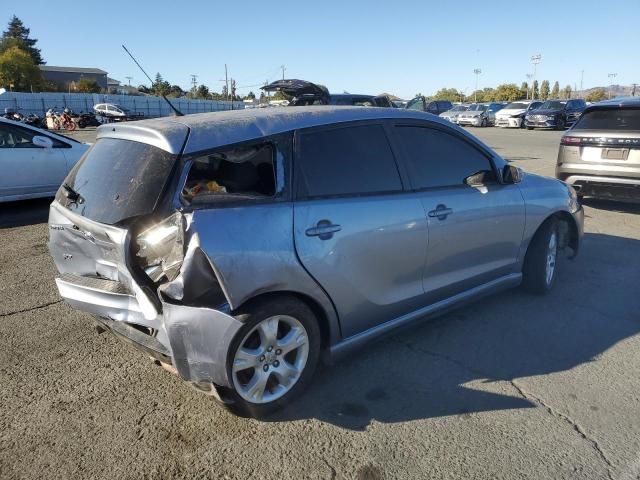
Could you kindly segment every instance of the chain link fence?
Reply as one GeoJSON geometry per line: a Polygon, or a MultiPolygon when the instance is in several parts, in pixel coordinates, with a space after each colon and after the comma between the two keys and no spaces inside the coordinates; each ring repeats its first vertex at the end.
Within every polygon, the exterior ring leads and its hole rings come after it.
{"type": "MultiPolygon", "coordinates": [[[[5,108],[13,109],[25,115],[32,114],[44,116],[47,110],[51,108],[58,111],[68,108],[77,113],[91,112],[94,105],[100,103],[110,103],[119,105],[136,113],[141,113],[147,118],[167,116],[173,113],[162,97],[149,96],[115,95],[70,93],[34,93],[6,92],[0,95],[0,114],[4,113],[5,108]]],[[[237,102],[178,98],[170,98],[171,103],[184,114],[210,112],[245,108],[243,102],[237,102]]]]}

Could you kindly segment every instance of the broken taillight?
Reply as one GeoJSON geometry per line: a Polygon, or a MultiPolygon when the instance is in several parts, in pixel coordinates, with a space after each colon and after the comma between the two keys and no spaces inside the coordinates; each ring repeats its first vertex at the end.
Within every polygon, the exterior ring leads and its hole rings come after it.
{"type": "Polygon", "coordinates": [[[165,220],[147,229],[137,236],[136,241],[139,249],[136,255],[140,260],[142,268],[152,281],[157,282],[165,277],[169,281],[174,280],[178,274],[184,258],[184,220],[181,213],[177,212],[165,220]]]}

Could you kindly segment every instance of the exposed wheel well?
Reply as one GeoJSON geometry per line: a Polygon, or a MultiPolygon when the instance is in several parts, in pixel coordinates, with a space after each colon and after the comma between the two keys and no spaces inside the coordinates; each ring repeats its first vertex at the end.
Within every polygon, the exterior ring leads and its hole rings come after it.
{"type": "Polygon", "coordinates": [[[313,298],[303,293],[292,291],[276,291],[274,292],[268,292],[257,295],[247,300],[242,304],[237,307],[234,311],[247,307],[256,302],[268,301],[272,301],[276,300],[280,297],[294,297],[306,304],[312,311],[318,320],[318,323],[321,334],[321,347],[324,348],[329,345],[330,335],[331,334],[327,315],[323,307],[313,298]]]}
{"type": "MultiPolygon", "coordinates": [[[[555,219],[558,223],[558,232],[560,237],[559,242],[559,246],[563,249],[567,247],[567,246],[572,249],[572,254],[569,258],[573,258],[577,252],[577,248],[579,244],[578,232],[578,228],[572,215],[565,211],[558,211],[548,216],[538,227],[531,240],[536,236],[543,226],[550,220],[555,219]]],[[[528,253],[531,241],[527,247],[527,253],[528,253]]]]}

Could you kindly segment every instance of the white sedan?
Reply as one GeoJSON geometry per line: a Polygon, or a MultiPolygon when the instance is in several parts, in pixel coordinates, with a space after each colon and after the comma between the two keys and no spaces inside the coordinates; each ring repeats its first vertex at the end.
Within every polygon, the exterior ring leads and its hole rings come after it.
{"type": "Polygon", "coordinates": [[[49,197],[53,197],[71,169],[90,146],[67,137],[9,120],[0,117],[0,165],[2,173],[0,177],[0,202],[49,197]]]}

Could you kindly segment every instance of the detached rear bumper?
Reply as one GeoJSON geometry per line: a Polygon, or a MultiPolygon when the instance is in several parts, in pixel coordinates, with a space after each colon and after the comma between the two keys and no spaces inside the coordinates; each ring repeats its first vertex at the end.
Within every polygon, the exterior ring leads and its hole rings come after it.
{"type": "Polygon", "coordinates": [[[243,324],[227,312],[214,309],[187,306],[161,301],[161,310],[155,318],[149,319],[143,315],[136,295],[119,282],[91,277],[84,277],[66,274],[56,279],[60,294],[68,304],[77,309],[96,315],[100,324],[108,330],[156,359],[174,366],[179,376],[187,382],[198,384],[209,382],[216,385],[230,387],[231,383],[227,369],[227,360],[231,342],[243,324]]]}

